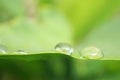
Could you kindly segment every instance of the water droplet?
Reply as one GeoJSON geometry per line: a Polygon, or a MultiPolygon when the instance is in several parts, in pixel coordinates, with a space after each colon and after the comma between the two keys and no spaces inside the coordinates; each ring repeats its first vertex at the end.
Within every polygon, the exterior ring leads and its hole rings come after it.
{"type": "Polygon", "coordinates": [[[103,53],[102,52],[99,48],[93,47],[88,47],[86,48],[81,51],[81,55],[83,58],[90,59],[101,59],[103,57],[103,53]]]}
{"type": "Polygon", "coordinates": [[[0,46],[0,53],[3,54],[7,54],[7,48],[5,46],[1,45],[0,46]]]}
{"type": "Polygon", "coordinates": [[[71,55],[73,53],[73,49],[71,45],[67,43],[61,42],[62,43],[58,43],[55,47],[56,50],[62,53],[67,53],[65,54],[71,55]]]}
{"type": "Polygon", "coordinates": [[[22,54],[26,54],[28,53],[23,50],[17,50],[16,53],[22,54]]]}

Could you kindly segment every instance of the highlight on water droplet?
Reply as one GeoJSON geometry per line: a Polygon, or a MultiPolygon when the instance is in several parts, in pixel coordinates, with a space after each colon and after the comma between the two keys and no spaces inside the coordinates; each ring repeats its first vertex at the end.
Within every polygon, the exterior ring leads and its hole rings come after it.
{"type": "Polygon", "coordinates": [[[60,42],[62,43],[58,43],[55,47],[55,50],[60,51],[58,52],[64,53],[68,55],[71,55],[73,52],[73,47],[69,44],[64,42],[60,42]]]}
{"type": "Polygon", "coordinates": [[[14,53],[21,54],[25,54],[26,55],[28,53],[23,50],[18,50],[14,53]]]}
{"type": "Polygon", "coordinates": [[[0,54],[7,54],[7,49],[4,45],[0,45],[0,54]]]}
{"type": "Polygon", "coordinates": [[[88,48],[84,48],[80,53],[83,58],[88,59],[100,59],[104,57],[102,56],[104,56],[102,52],[99,48],[93,47],[86,47],[88,48]]]}

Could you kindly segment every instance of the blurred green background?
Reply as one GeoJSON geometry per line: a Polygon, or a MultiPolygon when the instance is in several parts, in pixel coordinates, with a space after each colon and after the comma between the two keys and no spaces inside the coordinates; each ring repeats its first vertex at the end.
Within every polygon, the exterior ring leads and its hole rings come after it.
{"type": "Polygon", "coordinates": [[[120,80],[120,68],[119,70],[120,62],[120,50],[119,52],[120,44],[119,42],[120,40],[119,32],[120,28],[120,0],[0,0],[0,45],[3,45],[7,47],[7,55],[3,56],[3,55],[0,51],[0,80],[120,80]],[[75,52],[82,50],[84,47],[93,46],[100,48],[104,54],[104,59],[110,59],[108,60],[86,60],[74,59],[81,57],[73,53],[74,58],[66,55],[58,54],[54,54],[47,52],[48,51],[53,51],[55,45],[60,42],[67,42],[74,46],[75,52]],[[31,58],[28,55],[30,54],[23,56],[17,55],[21,57],[16,57],[17,53],[13,53],[18,50],[24,50],[33,54],[31,58]],[[46,54],[34,54],[40,51],[46,51],[46,54]],[[11,58],[7,57],[12,54],[13,54],[11,58]],[[26,56],[28,56],[28,60],[26,60],[26,56]],[[31,59],[34,57],[34,60],[31,59]]]}

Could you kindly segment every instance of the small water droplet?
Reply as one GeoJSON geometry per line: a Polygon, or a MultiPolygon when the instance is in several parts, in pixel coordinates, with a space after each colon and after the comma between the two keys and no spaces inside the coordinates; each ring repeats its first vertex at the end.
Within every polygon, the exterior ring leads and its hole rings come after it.
{"type": "Polygon", "coordinates": [[[3,54],[7,54],[7,48],[5,46],[1,45],[0,46],[0,53],[3,54]]]}
{"type": "Polygon", "coordinates": [[[26,54],[28,53],[23,50],[17,50],[16,53],[22,54],[26,54]]]}
{"type": "Polygon", "coordinates": [[[93,47],[88,47],[86,48],[81,51],[81,55],[83,58],[90,59],[100,59],[104,56],[102,52],[99,48],[93,47]]]}
{"type": "Polygon", "coordinates": [[[73,53],[73,49],[71,45],[67,43],[61,42],[62,43],[58,43],[55,47],[55,51],[56,50],[62,53],[67,53],[65,54],[71,55],[73,53]]]}

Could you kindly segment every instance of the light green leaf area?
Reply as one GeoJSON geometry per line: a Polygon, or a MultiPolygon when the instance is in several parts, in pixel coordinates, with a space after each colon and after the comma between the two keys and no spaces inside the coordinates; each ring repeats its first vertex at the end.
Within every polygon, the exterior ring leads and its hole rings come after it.
{"type": "Polygon", "coordinates": [[[78,50],[80,50],[80,51],[87,47],[95,47],[99,49],[103,52],[104,56],[102,59],[103,60],[120,60],[120,49],[119,51],[120,45],[120,41],[119,43],[120,39],[120,30],[119,32],[120,28],[120,18],[118,15],[116,19],[116,17],[114,18],[111,19],[113,20],[110,20],[107,22],[103,24],[98,27],[97,27],[90,32],[86,37],[84,41],[80,43],[79,47],[78,45],[78,50]]]}
{"type": "Polygon", "coordinates": [[[43,11],[42,17],[40,22],[38,22],[38,21],[25,18],[20,18],[7,24],[1,24],[0,27],[0,44],[6,46],[8,50],[9,53],[7,54],[14,54],[12,53],[18,50],[23,50],[27,52],[34,52],[33,55],[35,52],[44,51],[53,51],[56,44],[60,42],[67,42],[71,43],[71,33],[70,26],[63,16],[56,11],[53,12],[51,9],[51,11],[47,11],[47,9],[43,11]]]}

